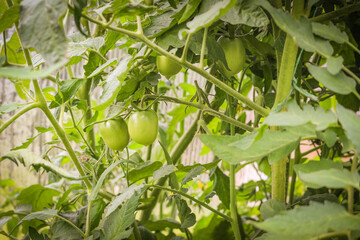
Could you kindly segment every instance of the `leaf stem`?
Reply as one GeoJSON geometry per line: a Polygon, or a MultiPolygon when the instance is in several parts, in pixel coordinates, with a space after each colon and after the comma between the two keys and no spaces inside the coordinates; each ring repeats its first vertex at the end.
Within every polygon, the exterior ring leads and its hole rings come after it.
{"type": "Polygon", "coordinates": [[[202,45],[200,57],[200,61],[199,68],[202,69],[204,68],[204,59],[206,47],[206,41],[208,33],[208,28],[207,26],[204,30],[203,40],[202,41],[202,45]]]}
{"type": "Polygon", "coordinates": [[[141,22],[141,17],[140,16],[136,16],[137,22],[137,32],[139,35],[143,35],[143,30],[141,22]]]}
{"type": "Polygon", "coordinates": [[[349,69],[345,66],[342,66],[342,69],[353,78],[357,81],[358,84],[360,84],[360,78],[356,75],[349,69]]]}
{"type": "Polygon", "coordinates": [[[171,192],[176,193],[193,201],[213,212],[218,215],[222,217],[226,220],[230,222],[232,222],[232,218],[220,212],[203,202],[202,202],[195,198],[183,192],[173,189],[157,185],[153,185],[149,184],[151,185],[146,185],[144,186],[158,188],[163,190],[171,192]]]}
{"type": "Polygon", "coordinates": [[[330,20],[334,18],[340,17],[360,10],[360,2],[358,2],[339,9],[322,15],[308,19],[311,21],[318,22],[324,22],[330,20]]]}
{"type": "Polygon", "coordinates": [[[187,56],[188,50],[190,43],[190,41],[192,34],[189,33],[187,36],[187,37],[184,47],[181,59],[182,62],[186,62],[186,58],[187,56]]]}
{"type": "MultiPolygon", "coordinates": [[[[348,211],[351,215],[353,213],[354,201],[354,188],[350,186],[348,188],[348,211]]],[[[351,171],[352,175],[353,174],[357,171],[358,161],[358,156],[355,152],[355,155],[352,160],[351,171]]]]}
{"type": "Polygon", "coordinates": [[[0,126],[0,133],[1,133],[11,124],[18,118],[27,112],[35,108],[39,108],[40,106],[41,105],[37,102],[33,103],[32,103],[26,107],[22,109],[5,122],[0,126]]]}
{"type": "Polygon", "coordinates": [[[355,51],[359,54],[360,54],[360,50],[349,41],[346,41],[346,45],[347,44],[355,51]]]}
{"type": "MultiPolygon", "coordinates": [[[[87,238],[88,237],[90,233],[91,223],[91,209],[92,201],[90,201],[92,200],[88,201],[87,211],[86,220],[86,224],[85,237],[83,238],[87,238]]],[[[88,196],[90,196],[91,192],[92,191],[88,190],[88,196]]]]}
{"type": "Polygon", "coordinates": [[[159,102],[160,101],[164,101],[177,103],[182,104],[200,109],[204,112],[206,112],[209,114],[219,118],[220,119],[233,125],[248,131],[250,132],[254,130],[254,128],[248,125],[238,121],[220,112],[208,107],[204,105],[186,101],[166,96],[150,95],[145,95],[144,94],[143,99],[150,99],[157,98],[159,102]]]}

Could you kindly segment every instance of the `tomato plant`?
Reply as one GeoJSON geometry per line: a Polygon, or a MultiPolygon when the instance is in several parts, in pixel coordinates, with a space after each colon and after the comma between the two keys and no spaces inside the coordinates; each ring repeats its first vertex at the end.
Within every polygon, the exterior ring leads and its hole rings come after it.
{"type": "Polygon", "coordinates": [[[158,118],[156,113],[152,110],[147,110],[145,111],[140,111],[135,113],[131,115],[128,121],[129,129],[129,133],[132,139],[133,140],[138,143],[147,146],[151,144],[156,140],[158,133],[158,118]]]}
{"type": "Polygon", "coordinates": [[[171,59],[165,56],[157,56],[156,61],[157,67],[159,72],[167,78],[169,78],[172,76],[177,74],[181,69],[181,65],[180,65],[171,59]]]}
{"type": "Polygon", "coordinates": [[[109,120],[100,125],[99,130],[100,134],[104,141],[107,146],[114,150],[122,151],[128,144],[129,142],[129,136],[128,127],[124,119],[122,118],[117,118],[119,119],[109,120]]]}
{"type": "Polygon", "coordinates": [[[0,78],[1,100],[0,143],[0,239],[120,239],[140,240],[151,239],[167,240],[250,239],[358,239],[360,235],[360,176],[359,171],[360,137],[360,49],[360,2],[353,0],[340,1],[268,0],[185,0],[129,1],[4,0],[0,2],[0,78]],[[33,183],[19,179],[22,171],[30,171],[36,175],[33,183]],[[177,74],[176,81],[169,81],[164,78],[173,78],[177,74]],[[40,114],[33,119],[31,113],[40,114]],[[31,128],[23,130],[31,122],[31,128]]]}

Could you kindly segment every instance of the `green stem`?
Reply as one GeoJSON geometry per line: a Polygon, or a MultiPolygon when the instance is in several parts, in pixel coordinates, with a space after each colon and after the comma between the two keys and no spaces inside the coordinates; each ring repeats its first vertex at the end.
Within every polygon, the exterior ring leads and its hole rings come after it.
{"type": "Polygon", "coordinates": [[[350,13],[355,12],[360,10],[360,1],[359,3],[355,3],[331,12],[315,17],[309,19],[310,21],[319,22],[324,22],[332,19],[335,18],[350,14],[350,13]]]}
{"type": "MultiPolygon", "coordinates": [[[[348,212],[352,214],[353,213],[354,201],[354,188],[350,186],[348,188],[348,212]]],[[[351,173],[354,174],[357,170],[358,161],[358,157],[356,153],[355,152],[355,156],[353,158],[351,168],[351,173]]]]}
{"type": "MultiPolygon", "coordinates": [[[[86,126],[92,117],[92,113],[91,109],[92,107],[90,91],[92,86],[92,79],[87,79],[84,88],[85,86],[85,97],[84,95],[87,105],[87,110],[85,110],[83,123],[85,127],[86,126]]],[[[95,149],[95,133],[93,128],[92,128],[86,132],[86,138],[92,149],[95,149]]]]}
{"type": "Polygon", "coordinates": [[[94,52],[96,54],[103,60],[106,62],[108,61],[108,59],[98,51],[91,49],[89,49],[90,52],[94,52]]]}
{"type": "MultiPolygon", "coordinates": [[[[88,237],[90,233],[91,223],[91,209],[92,201],[88,201],[87,211],[86,220],[86,226],[85,237],[83,238],[87,238],[88,237]]],[[[88,192],[88,196],[90,196],[91,192],[89,190],[88,192]]]]}
{"type": "MultiPolygon", "coordinates": [[[[45,99],[42,93],[38,83],[37,80],[33,80],[35,90],[35,94],[38,101],[39,101],[40,107],[49,120],[50,122],[53,126],[57,134],[63,143],[71,159],[74,163],[79,173],[82,177],[85,177],[86,175],[81,165],[79,160],[78,160],[74,151],[70,143],[64,130],[60,125],[52,114],[48,107],[45,99]]],[[[88,178],[84,178],[84,180],[85,184],[88,189],[91,189],[91,184],[88,178]]]]}
{"type": "Polygon", "coordinates": [[[144,95],[142,100],[149,99],[158,99],[158,101],[164,101],[177,103],[182,104],[200,109],[202,111],[219,118],[220,119],[233,125],[243,129],[250,132],[254,130],[254,128],[248,125],[238,121],[220,112],[206,106],[202,104],[199,104],[182,100],[179,99],[166,96],[150,95],[144,95]]]}
{"type": "Polygon", "coordinates": [[[85,234],[83,233],[81,229],[80,229],[73,223],[69,220],[59,215],[54,216],[64,221],[70,225],[75,229],[85,238],[86,238],[85,234]]]}
{"type": "Polygon", "coordinates": [[[207,26],[204,30],[203,40],[202,41],[202,45],[200,57],[200,61],[199,68],[202,69],[204,68],[204,60],[206,45],[206,41],[208,32],[208,28],[207,26]]]}
{"type": "Polygon", "coordinates": [[[7,49],[6,35],[6,31],[4,31],[3,34],[3,42],[4,52],[5,60],[3,64],[3,65],[7,65],[8,64],[7,49]]]}
{"type": "Polygon", "coordinates": [[[353,78],[357,81],[358,84],[360,84],[360,78],[356,75],[349,69],[345,66],[342,66],[342,69],[353,78]]]}
{"type": "Polygon", "coordinates": [[[295,154],[294,163],[291,169],[292,174],[291,177],[291,181],[289,195],[289,204],[291,205],[293,204],[294,194],[295,187],[296,181],[297,176],[295,171],[294,170],[294,165],[299,163],[302,155],[301,154],[300,150],[300,146],[298,146],[295,151],[295,154]]]}
{"type": "Polygon", "coordinates": [[[154,43],[144,35],[121,28],[114,27],[112,26],[108,26],[102,22],[93,19],[86,15],[82,15],[83,17],[96,24],[98,24],[113,31],[123,33],[129,36],[137,39],[143,42],[158,53],[167,57],[183,66],[183,67],[188,68],[199,74],[205,78],[210,82],[214,84],[227,93],[240,101],[249,107],[263,116],[267,116],[270,111],[258,105],[249,99],[227,85],[206,71],[186,61],[184,62],[178,57],[168,52],[154,43]]]}
{"type": "MultiPolygon", "coordinates": [[[[279,104],[285,100],[289,94],[291,90],[292,80],[294,72],[295,63],[297,55],[298,48],[295,42],[291,36],[287,34],[283,51],[280,67],[277,86],[276,96],[274,104],[274,108],[279,104]]],[[[279,201],[285,202],[286,182],[286,163],[289,159],[286,157],[282,158],[275,163],[271,164],[272,176],[272,199],[281,200],[279,201]]],[[[304,6],[304,0],[293,1],[294,4],[292,14],[295,18],[299,18],[302,15],[304,6]]],[[[273,130],[277,130],[276,126],[273,130]]]]}
{"type": "Polygon", "coordinates": [[[133,233],[134,233],[135,240],[142,240],[141,236],[136,220],[135,220],[133,224],[134,229],[133,233]]]}
{"type": "Polygon", "coordinates": [[[181,59],[182,62],[186,62],[186,60],[188,49],[190,44],[191,34],[188,34],[184,47],[181,59]]]}
{"type": "Polygon", "coordinates": [[[359,54],[360,54],[360,50],[349,41],[346,41],[346,45],[347,44],[355,51],[359,54]]]}
{"type": "Polygon", "coordinates": [[[232,218],[231,218],[224,214],[220,212],[203,202],[185,193],[174,189],[168,188],[162,186],[156,185],[146,185],[144,186],[152,187],[167,191],[175,193],[183,196],[197,203],[205,208],[206,208],[211,211],[220,216],[226,220],[230,222],[232,222],[232,218]]]}
{"type": "Polygon", "coordinates": [[[41,105],[37,102],[36,102],[29,105],[22,109],[5,122],[0,126],[0,133],[1,133],[11,124],[17,119],[24,114],[29,111],[35,108],[39,108],[40,106],[41,105]]]}

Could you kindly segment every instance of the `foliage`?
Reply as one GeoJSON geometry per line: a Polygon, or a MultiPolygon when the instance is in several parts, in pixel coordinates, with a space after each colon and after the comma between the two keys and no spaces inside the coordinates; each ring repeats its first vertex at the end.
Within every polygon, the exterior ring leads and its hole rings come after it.
{"type": "MultiPolygon", "coordinates": [[[[36,127],[38,133],[1,157],[0,161],[9,161],[47,175],[47,185],[36,184],[22,188],[10,179],[0,180],[0,234],[11,239],[169,239],[358,239],[360,235],[360,180],[358,158],[360,151],[360,66],[359,33],[360,3],[356,1],[310,1],[224,0],[90,1],[0,0],[0,30],[3,34],[0,58],[0,77],[12,82],[22,102],[0,105],[1,114],[16,113],[0,124],[0,133],[32,109],[39,108],[53,126],[48,128],[36,127]],[[202,153],[213,152],[214,158],[211,163],[183,166],[180,158],[197,135],[203,144],[202,153]],[[99,136],[99,125],[120,118],[124,118],[122,131],[126,141],[113,149],[99,136]],[[52,133],[52,141],[44,144],[45,150],[41,156],[26,149],[42,133],[52,133]],[[234,176],[246,166],[254,168],[260,178],[239,184],[234,176]],[[153,115],[151,124],[142,123],[135,117],[151,109],[153,115]],[[205,78],[206,84],[188,82],[189,71],[205,78]],[[159,102],[172,102],[172,109],[166,112],[159,110],[159,102]],[[128,146],[127,125],[129,119],[133,121],[130,136],[137,130],[128,146]],[[221,44],[223,38],[236,42],[240,50],[230,44],[221,44]],[[238,74],[229,71],[234,64],[242,71],[238,74]],[[64,67],[68,73],[62,80],[58,73],[64,67]],[[71,21],[78,31],[68,35],[71,21]],[[40,88],[39,82],[51,81],[51,86],[40,88]],[[113,51],[121,51],[121,58],[111,58],[113,51]],[[72,70],[81,65],[83,69],[82,75],[72,70]],[[144,136],[158,126],[152,136],[144,136]],[[100,92],[100,98],[94,98],[94,92],[100,92]]],[[[123,139],[110,130],[104,135],[111,135],[111,143],[123,139]]]]}

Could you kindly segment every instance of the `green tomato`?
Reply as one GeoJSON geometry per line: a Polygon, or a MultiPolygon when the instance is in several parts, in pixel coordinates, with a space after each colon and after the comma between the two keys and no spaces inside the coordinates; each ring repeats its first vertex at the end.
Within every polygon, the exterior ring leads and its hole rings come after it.
{"type": "Polygon", "coordinates": [[[104,141],[107,146],[112,149],[115,150],[121,151],[128,145],[129,141],[129,136],[128,127],[124,119],[122,118],[116,118],[118,119],[109,120],[103,123],[99,128],[100,134],[104,141]]]}
{"type": "Polygon", "coordinates": [[[243,69],[245,62],[245,49],[241,39],[220,38],[218,42],[222,47],[224,51],[226,60],[230,71],[226,69],[224,65],[221,63],[220,65],[228,77],[233,76],[233,75],[238,73],[243,69]]]}
{"type": "Polygon", "coordinates": [[[129,131],[130,137],[137,143],[147,146],[151,144],[156,140],[158,132],[158,118],[156,113],[152,110],[145,110],[147,111],[143,111],[137,112],[131,115],[128,121],[129,131]]]}
{"type": "Polygon", "coordinates": [[[182,68],[179,64],[165,56],[157,56],[157,60],[156,60],[158,71],[164,76],[168,79],[172,76],[178,73],[182,68]]]}

